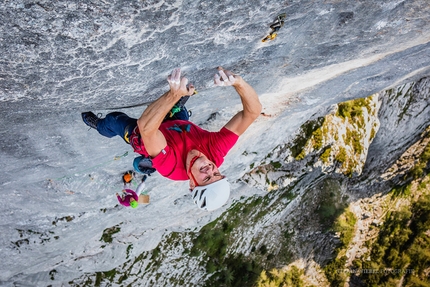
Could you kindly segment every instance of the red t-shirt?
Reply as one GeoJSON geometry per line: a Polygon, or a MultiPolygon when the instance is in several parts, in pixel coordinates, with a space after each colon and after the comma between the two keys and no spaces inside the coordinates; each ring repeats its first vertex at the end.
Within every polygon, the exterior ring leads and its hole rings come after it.
{"type": "MultiPolygon", "coordinates": [[[[159,129],[165,137],[168,145],[154,158],[152,158],[154,168],[162,175],[173,180],[189,180],[186,169],[186,158],[189,151],[195,149],[203,153],[218,167],[223,163],[224,158],[237,141],[239,136],[224,127],[218,132],[209,132],[188,121],[180,120],[175,120],[162,123],[159,129]]],[[[130,142],[136,153],[149,156],[140,137],[137,126],[130,137],[130,142]]]]}

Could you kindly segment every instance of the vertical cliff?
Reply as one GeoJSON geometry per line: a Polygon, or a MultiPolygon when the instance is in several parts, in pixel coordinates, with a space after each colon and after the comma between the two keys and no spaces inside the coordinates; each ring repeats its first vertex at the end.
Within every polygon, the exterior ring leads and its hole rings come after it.
{"type": "MultiPolygon", "coordinates": [[[[157,1],[45,1],[12,0],[0,2],[0,158],[0,183],[3,204],[0,214],[1,285],[59,286],[72,285],[212,286],[216,282],[253,284],[262,270],[287,266],[288,275],[315,284],[332,280],[321,268],[338,265],[347,268],[362,248],[355,242],[350,251],[347,239],[358,240],[355,224],[362,224],[359,208],[372,210],[377,201],[374,197],[406,184],[417,175],[428,173],[424,160],[420,160],[419,146],[424,146],[423,134],[429,125],[428,82],[430,63],[429,4],[423,0],[356,1],[352,2],[295,0],[271,2],[263,1],[195,1],[179,0],[157,1]],[[258,92],[264,107],[263,114],[240,139],[221,167],[233,185],[232,199],[224,208],[212,213],[201,212],[194,207],[184,182],[172,182],[155,174],[147,183],[151,204],[132,211],[118,207],[114,194],[122,188],[121,173],[131,168],[133,151],[119,139],[103,138],[82,123],[79,113],[89,110],[104,114],[117,109],[137,118],[148,104],[168,89],[166,78],[173,68],[180,66],[199,92],[187,105],[193,112],[192,121],[209,130],[219,130],[240,108],[240,100],[231,88],[213,88],[212,77],[219,64],[243,76],[258,92]],[[270,31],[269,26],[279,13],[286,13],[287,18],[276,39],[265,43],[260,42],[270,31]],[[344,254],[352,254],[344,261],[335,261],[338,244],[345,244],[344,254]],[[342,234],[342,228],[350,230],[349,235],[342,234]]],[[[367,215],[373,220],[382,221],[381,213],[367,215]]]]}

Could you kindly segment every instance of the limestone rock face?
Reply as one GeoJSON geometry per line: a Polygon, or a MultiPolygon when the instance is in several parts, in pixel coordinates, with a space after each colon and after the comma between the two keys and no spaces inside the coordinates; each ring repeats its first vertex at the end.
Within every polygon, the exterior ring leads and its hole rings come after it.
{"type": "Polygon", "coordinates": [[[0,248],[3,259],[0,265],[0,285],[57,286],[109,277],[119,281],[122,272],[133,273],[123,284],[139,283],[143,286],[167,286],[175,280],[201,286],[208,277],[198,258],[185,255],[193,243],[185,232],[197,232],[201,227],[218,218],[236,202],[270,190],[274,192],[267,200],[278,205],[266,215],[236,231],[237,240],[229,251],[250,255],[252,245],[280,248],[277,236],[284,232],[281,222],[292,222],[286,227],[304,242],[294,250],[304,264],[322,264],[330,255],[336,240],[321,234],[312,224],[312,207],[318,208],[323,196],[310,189],[337,190],[334,199],[342,201],[347,190],[350,199],[371,196],[373,188],[391,185],[381,178],[409,147],[417,142],[429,124],[430,26],[428,0],[346,1],[325,1],[295,0],[270,2],[261,0],[211,1],[174,0],[156,1],[45,1],[9,0],[0,2],[0,158],[0,184],[4,203],[0,212],[0,248]],[[199,92],[186,104],[193,112],[192,121],[209,130],[219,130],[241,107],[239,98],[231,88],[212,87],[216,67],[221,65],[239,74],[255,88],[264,107],[263,114],[240,139],[225,160],[222,169],[232,183],[232,199],[225,208],[212,213],[197,211],[188,195],[187,182],[171,182],[155,174],[146,182],[152,203],[134,210],[121,209],[114,194],[122,189],[121,173],[131,168],[132,150],[121,140],[101,137],[82,123],[80,113],[89,110],[104,114],[117,109],[138,118],[148,104],[168,89],[166,78],[175,67],[180,67],[199,92]],[[350,178],[329,173],[337,167],[327,165],[323,176],[317,161],[324,151],[316,149],[302,161],[295,161],[278,147],[291,142],[304,123],[326,116],[334,105],[345,101],[369,96],[377,93],[379,129],[372,141],[367,129],[366,156],[360,157],[360,166],[350,178]],[[264,43],[260,41],[271,31],[269,27],[279,13],[287,13],[286,21],[275,40],[264,43]],[[183,248],[169,249],[166,237],[174,231],[184,241],[183,248]],[[275,194],[300,179],[300,183],[292,194],[282,198],[275,194]],[[160,242],[165,246],[167,256],[153,264],[160,242]],[[254,168],[261,168],[262,178],[245,182],[254,168]],[[312,258],[312,239],[321,246],[321,251],[312,258]],[[116,269],[117,274],[110,277],[103,272],[116,269]],[[293,223],[293,217],[304,219],[293,223]]]}
{"type": "MultiPolygon", "coordinates": [[[[329,66],[330,73],[316,73],[311,81],[305,84],[311,86],[336,77],[348,71],[362,74],[351,79],[344,74],[342,82],[343,88],[351,91],[349,97],[355,97],[358,91],[364,91],[359,96],[368,96],[370,90],[376,91],[414,74],[416,69],[428,67],[427,49],[429,8],[426,1],[362,1],[347,3],[332,1],[316,4],[311,1],[280,1],[272,4],[260,0],[223,2],[203,1],[117,1],[106,3],[102,1],[43,1],[33,2],[16,0],[3,2],[0,7],[2,18],[1,46],[2,74],[1,101],[31,104],[33,108],[48,109],[60,104],[65,108],[109,108],[132,105],[154,99],[166,88],[165,77],[176,65],[185,68],[190,79],[202,90],[209,87],[214,68],[223,65],[243,75],[262,92],[281,92],[279,83],[287,77],[292,78],[329,66]],[[262,44],[261,39],[270,32],[269,26],[280,12],[287,13],[285,24],[275,41],[262,44]],[[367,65],[366,72],[359,72],[367,65]]],[[[336,89],[329,93],[336,97],[336,89]]],[[[290,88],[282,93],[291,92],[290,88]]]]}

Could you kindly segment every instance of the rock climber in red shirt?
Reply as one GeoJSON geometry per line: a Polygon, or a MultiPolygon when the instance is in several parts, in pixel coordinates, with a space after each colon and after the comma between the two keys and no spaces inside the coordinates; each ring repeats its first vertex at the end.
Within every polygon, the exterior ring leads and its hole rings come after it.
{"type": "Polygon", "coordinates": [[[139,119],[134,119],[121,112],[109,113],[105,118],[101,119],[91,112],[82,113],[83,121],[89,126],[96,129],[101,134],[108,137],[112,137],[118,135],[131,145],[136,152],[152,160],[153,167],[163,176],[173,180],[189,180],[190,187],[194,203],[201,209],[210,211],[219,208],[227,202],[230,194],[230,186],[225,176],[219,171],[219,167],[222,163],[229,150],[233,147],[237,140],[255,120],[260,115],[262,107],[256,92],[243,78],[229,71],[219,67],[214,79],[215,86],[233,86],[241,98],[243,110],[239,112],[218,132],[209,132],[190,122],[188,112],[184,106],[176,106],[183,98],[194,94],[195,89],[193,85],[188,83],[188,79],[181,76],[180,68],[174,69],[167,80],[171,89],[148,106],[139,119]],[[167,117],[175,107],[181,110],[175,114],[167,117]]]}

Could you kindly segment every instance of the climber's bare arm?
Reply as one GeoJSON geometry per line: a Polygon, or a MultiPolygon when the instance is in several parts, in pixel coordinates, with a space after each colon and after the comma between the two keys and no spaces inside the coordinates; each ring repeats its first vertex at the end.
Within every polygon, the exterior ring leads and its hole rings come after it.
{"type": "Polygon", "coordinates": [[[191,83],[187,88],[188,81],[185,77],[181,79],[181,72],[179,68],[173,70],[172,74],[168,77],[168,81],[170,88],[170,90],[164,94],[158,99],[149,105],[138,120],[137,123],[145,148],[151,157],[155,157],[166,147],[167,143],[165,137],[159,130],[159,128],[165,116],[182,96],[191,95],[194,93],[194,87],[191,83]]]}
{"type": "Polygon", "coordinates": [[[241,77],[219,67],[219,76],[217,73],[215,76],[215,84],[218,86],[232,86],[235,88],[241,99],[243,107],[243,110],[237,113],[224,127],[228,129],[238,135],[242,135],[251,124],[257,119],[261,112],[262,106],[260,102],[257,94],[253,88],[241,77]]]}

